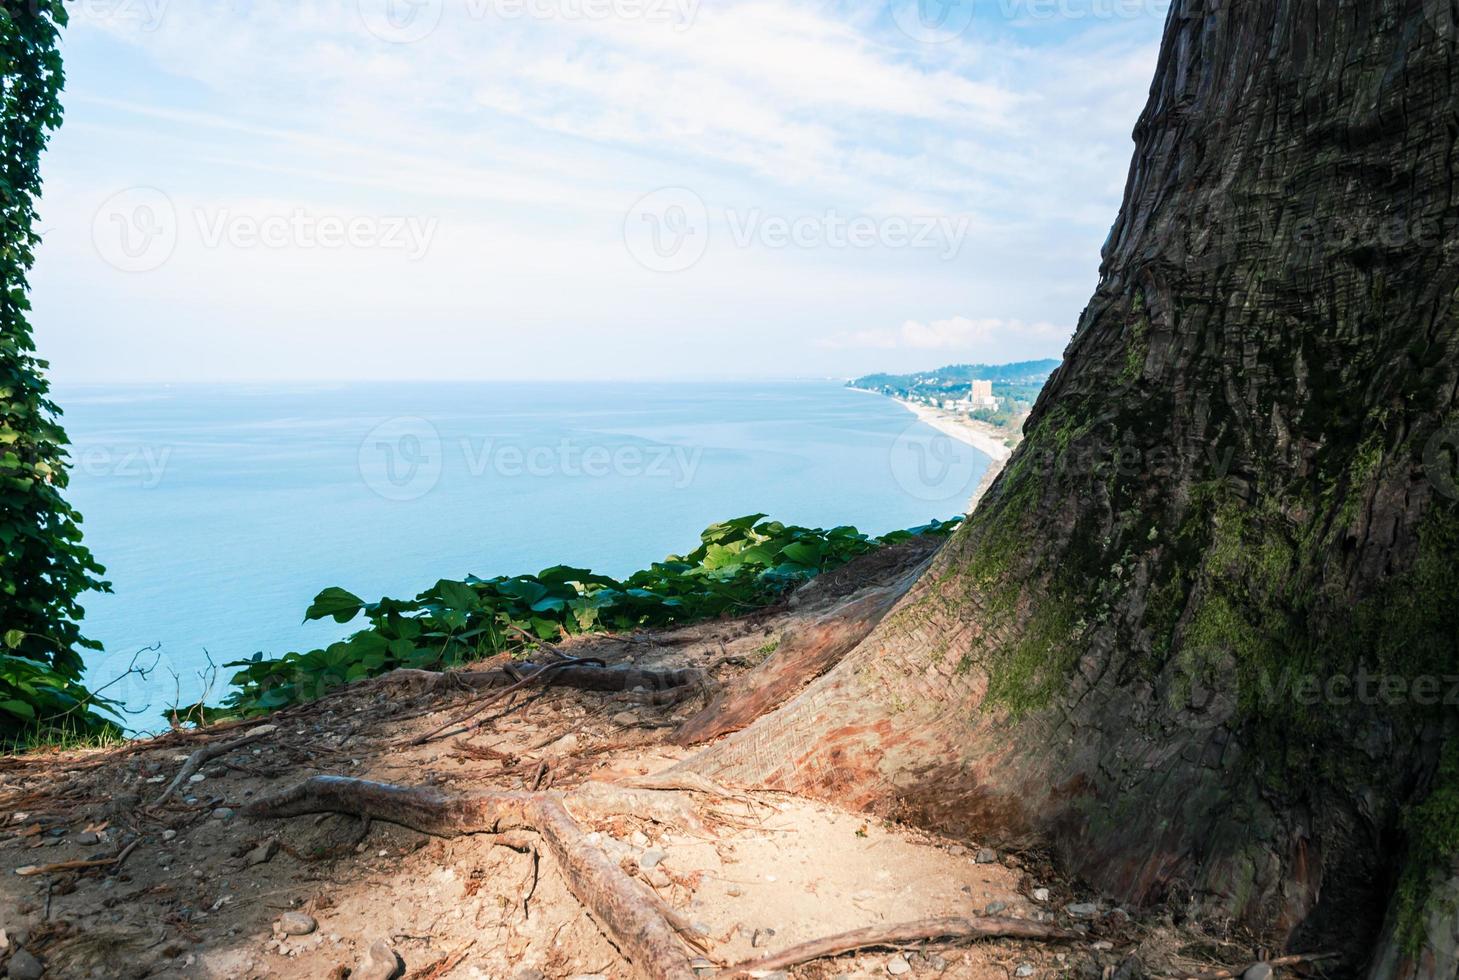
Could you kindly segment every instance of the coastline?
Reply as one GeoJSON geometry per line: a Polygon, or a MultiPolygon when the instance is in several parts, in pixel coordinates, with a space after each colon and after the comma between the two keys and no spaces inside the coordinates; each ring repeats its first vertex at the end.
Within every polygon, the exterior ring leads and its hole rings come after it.
{"type": "Polygon", "coordinates": [[[920,420],[944,434],[973,447],[990,458],[994,465],[1000,468],[1012,454],[1012,449],[1005,444],[1005,436],[994,427],[986,423],[940,409],[898,398],[893,398],[899,403],[915,414],[920,420]]]}
{"type": "Polygon", "coordinates": [[[893,397],[892,399],[917,416],[923,423],[952,438],[970,446],[990,459],[989,466],[970,498],[965,513],[971,516],[979,502],[1006,464],[1013,451],[1004,441],[1006,437],[993,426],[967,417],[929,406],[893,397]]]}

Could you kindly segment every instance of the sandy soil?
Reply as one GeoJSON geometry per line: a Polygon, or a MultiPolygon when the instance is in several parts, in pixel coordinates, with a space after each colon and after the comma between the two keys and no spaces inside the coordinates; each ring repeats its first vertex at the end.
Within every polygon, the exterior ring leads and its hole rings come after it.
{"type": "MultiPolygon", "coordinates": [[[[0,759],[0,952],[13,976],[40,962],[47,977],[387,977],[367,963],[370,947],[382,941],[399,959],[395,975],[416,978],[626,978],[638,975],[568,890],[549,853],[517,853],[483,836],[438,839],[396,826],[334,815],[267,821],[242,816],[245,804],[307,775],[333,773],[451,789],[520,789],[540,781],[556,790],[661,771],[687,752],[666,742],[670,726],[699,706],[639,707],[603,695],[556,689],[526,693],[470,735],[401,749],[401,738],[430,730],[481,696],[470,691],[415,696],[394,686],[362,686],[275,718],[272,733],[207,763],[198,777],[162,806],[149,805],[202,741],[241,733],[177,732],[122,748],[0,759]],[[306,935],[281,934],[284,913],[303,912],[316,924],[306,935]],[[105,863],[22,874],[16,870],[84,860],[105,863]]],[[[1085,937],[1063,947],[999,940],[960,945],[924,943],[847,955],[795,968],[795,977],[1111,977],[1148,936],[1119,909],[1070,913],[1069,903],[1095,901],[1057,878],[1039,855],[983,852],[977,841],[947,841],[812,800],[753,793],[749,799],[714,802],[692,797],[705,828],[685,829],[638,814],[579,818],[594,840],[712,939],[704,970],[849,929],[937,915],[995,914],[1060,923],[1085,937]]],[[[582,640],[571,651],[644,667],[740,658],[718,669],[724,683],[761,658],[802,612],[789,608],[670,634],[582,640]]],[[[841,573],[819,585],[812,607],[855,585],[855,576],[841,573]]],[[[897,568],[872,559],[864,567],[872,580],[897,568]]]]}

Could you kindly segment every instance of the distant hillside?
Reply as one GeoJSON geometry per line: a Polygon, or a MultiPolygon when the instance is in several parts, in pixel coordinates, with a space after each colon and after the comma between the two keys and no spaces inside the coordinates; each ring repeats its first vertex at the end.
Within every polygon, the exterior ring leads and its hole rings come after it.
{"type": "Polygon", "coordinates": [[[940,397],[953,394],[962,394],[972,380],[993,380],[995,395],[1030,400],[1062,362],[1056,359],[1038,360],[996,365],[982,364],[949,365],[929,371],[900,375],[881,373],[868,375],[851,381],[847,386],[905,398],[918,397],[940,397]]]}
{"type": "Polygon", "coordinates": [[[983,364],[948,365],[934,370],[905,375],[873,374],[848,382],[848,387],[880,393],[889,396],[951,410],[1000,429],[1015,443],[1020,436],[1022,424],[1047,379],[1063,363],[1055,358],[995,365],[983,364]],[[996,407],[969,408],[950,404],[968,395],[973,380],[992,381],[992,393],[999,400],[996,407]]]}

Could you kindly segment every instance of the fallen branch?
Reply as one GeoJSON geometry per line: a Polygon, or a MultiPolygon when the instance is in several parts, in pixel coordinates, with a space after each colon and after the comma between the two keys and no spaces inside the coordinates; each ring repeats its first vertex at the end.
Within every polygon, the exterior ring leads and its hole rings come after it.
{"type": "Polygon", "coordinates": [[[277,730],[276,725],[264,725],[239,738],[227,742],[219,740],[207,744],[191,753],[174,779],[150,806],[158,807],[172,797],[178,788],[200,769],[205,763],[218,756],[226,754],[260,739],[277,730]]]}
{"type": "Polygon", "coordinates": [[[913,921],[897,925],[868,927],[799,944],[781,952],[742,962],[717,975],[715,980],[728,980],[748,976],[753,972],[782,970],[818,959],[835,956],[865,948],[931,940],[960,940],[986,938],[1014,938],[1027,940],[1067,942],[1083,938],[1078,933],[1019,919],[996,917],[942,917],[913,921]]]}
{"type": "Polygon", "coordinates": [[[786,632],[775,651],[751,671],[737,679],[708,706],[684,722],[673,738],[678,745],[698,744],[743,728],[788,699],[797,691],[831,668],[870,633],[906,590],[899,588],[871,590],[815,619],[786,632]]]}
{"type": "Polygon", "coordinates": [[[1256,966],[1265,965],[1272,968],[1300,965],[1339,958],[1341,954],[1335,953],[1323,953],[1321,954],[1297,954],[1284,956],[1269,960],[1262,960],[1240,969],[1224,969],[1214,972],[1201,974],[1179,973],[1172,975],[1172,980],[1233,980],[1244,975],[1256,966]]]}
{"type": "Polygon", "coordinates": [[[133,841],[114,857],[101,859],[64,861],[40,866],[27,866],[16,869],[16,874],[25,877],[68,871],[105,867],[120,866],[140,842],[140,838],[133,841]]]}
{"type": "Polygon", "coordinates": [[[511,682],[478,702],[471,709],[424,734],[403,742],[404,747],[423,744],[445,731],[471,720],[492,704],[526,687],[559,681],[559,674],[570,674],[570,679],[561,682],[578,689],[593,691],[621,691],[640,686],[664,689],[678,687],[699,679],[701,672],[693,670],[660,672],[635,669],[608,668],[603,661],[593,658],[571,658],[538,667],[528,663],[520,664],[520,679],[516,679],[517,672],[489,672],[476,676],[445,675],[474,686],[494,687],[498,678],[505,678],[511,682]]]}
{"type": "Polygon", "coordinates": [[[593,914],[640,974],[653,980],[694,980],[695,975],[675,930],[660,911],[658,901],[599,848],[592,845],[555,793],[501,792],[450,794],[431,787],[404,787],[344,777],[316,776],[245,808],[245,815],[254,818],[277,818],[324,812],[348,813],[394,823],[439,836],[531,830],[539,833],[553,855],[571,891],[593,914]]]}

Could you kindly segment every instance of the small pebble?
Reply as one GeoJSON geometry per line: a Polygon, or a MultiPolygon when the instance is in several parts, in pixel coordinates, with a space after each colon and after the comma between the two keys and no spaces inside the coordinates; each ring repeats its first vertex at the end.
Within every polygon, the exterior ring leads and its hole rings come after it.
{"type": "Polygon", "coordinates": [[[212,818],[220,820],[227,820],[233,818],[234,812],[231,808],[225,807],[217,807],[212,812],[212,818]]]}
{"type": "Polygon", "coordinates": [[[305,913],[293,911],[283,913],[278,922],[279,931],[286,935],[295,936],[307,935],[315,931],[318,922],[311,916],[305,913]]]}
{"type": "Polygon", "coordinates": [[[642,869],[647,870],[655,868],[663,861],[667,858],[667,854],[660,850],[647,850],[639,857],[639,864],[642,869]]]}
{"type": "Polygon", "coordinates": [[[275,839],[271,838],[259,844],[248,852],[244,858],[246,866],[254,866],[268,862],[277,851],[278,844],[275,839]]]}
{"type": "Polygon", "coordinates": [[[1048,902],[1050,898],[1050,889],[1041,887],[1033,890],[1032,895],[1035,901],[1042,902],[1048,902]]]}
{"type": "Polygon", "coordinates": [[[403,972],[403,965],[396,951],[383,940],[377,940],[369,948],[364,959],[349,975],[352,980],[393,980],[403,972]]]}
{"type": "Polygon", "coordinates": [[[1093,903],[1074,903],[1065,907],[1069,915],[1081,918],[1094,918],[1098,913],[1098,907],[1093,903]]]}
{"type": "Polygon", "coordinates": [[[985,911],[988,916],[997,915],[1005,911],[1008,907],[1007,903],[1000,901],[995,901],[988,904],[985,911]]]}
{"type": "Polygon", "coordinates": [[[77,834],[74,839],[76,844],[83,846],[91,846],[99,843],[99,837],[97,833],[89,831],[84,831],[77,834]]]}
{"type": "Polygon", "coordinates": [[[1035,968],[1030,964],[1025,963],[1019,966],[1014,972],[1015,977],[1025,978],[1032,976],[1035,972],[1035,968]]]}
{"type": "Polygon", "coordinates": [[[177,831],[172,829],[165,829],[162,833],[162,841],[171,841],[177,837],[177,831]]]}
{"type": "Polygon", "coordinates": [[[208,777],[202,773],[196,773],[189,777],[188,782],[192,784],[200,783],[208,777]]]}
{"type": "Polygon", "coordinates": [[[891,975],[898,976],[909,973],[911,968],[906,959],[899,955],[891,958],[886,965],[886,972],[891,975]]]}
{"type": "Polygon", "coordinates": [[[1258,962],[1249,967],[1242,975],[1242,980],[1271,980],[1274,972],[1272,967],[1269,963],[1263,962],[1258,962]]]}
{"type": "Polygon", "coordinates": [[[44,973],[44,966],[37,958],[25,949],[17,949],[11,956],[8,963],[8,976],[14,980],[40,980],[44,973]]]}
{"type": "Polygon", "coordinates": [[[999,858],[995,850],[985,848],[978,851],[975,859],[977,864],[987,864],[996,863],[999,858]]]}

